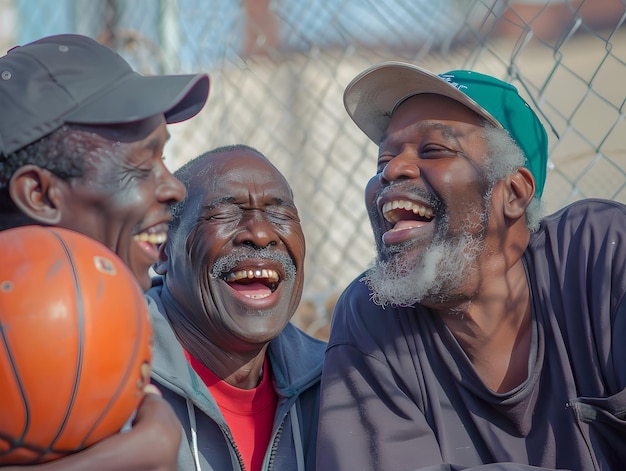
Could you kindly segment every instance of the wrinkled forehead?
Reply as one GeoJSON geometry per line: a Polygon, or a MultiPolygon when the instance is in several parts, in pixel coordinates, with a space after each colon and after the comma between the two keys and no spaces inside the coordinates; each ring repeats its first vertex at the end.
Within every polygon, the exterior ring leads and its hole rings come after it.
{"type": "Polygon", "coordinates": [[[198,162],[192,169],[192,177],[190,193],[202,191],[207,198],[220,198],[226,195],[233,196],[251,194],[258,192],[273,194],[283,199],[292,200],[291,188],[285,178],[280,172],[267,158],[248,149],[224,152],[212,155],[203,161],[198,162]]]}

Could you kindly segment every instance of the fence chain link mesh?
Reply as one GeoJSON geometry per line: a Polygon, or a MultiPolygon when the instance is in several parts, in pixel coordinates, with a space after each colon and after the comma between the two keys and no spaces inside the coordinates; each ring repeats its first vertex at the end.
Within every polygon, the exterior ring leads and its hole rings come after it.
{"type": "Polygon", "coordinates": [[[383,60],[408,61],[439,73],[463,67],[494,75],[514,84],[540,115],[549,134],[550,158],[544,199],[545,212],[552,212],[579,198],[600,197],[626,202],[626,85],[626,0],[535,0],[517,1],[487,0],[105,0],[0,0],[0,46],[5,50],[13,44],[26,42],[44,35],[68,32],[87,34],[112,47],[145,74],[207,72],[212,76],[209,103],[196,119],[170,126],[172,138],[166,150],[171,170],[203,152],[221,145],[244,143],[259,149],[283,171],[293,188],[307,240],[306,281],[303,302],[295,321],[315,335],[318,328],[325,329],[337,293],[369,264],[375,251],[362,196],[365,183],[374,174],[377,150],[348,118],[342,103],[342,91],[349,81],[366,67],[383,60]]]}

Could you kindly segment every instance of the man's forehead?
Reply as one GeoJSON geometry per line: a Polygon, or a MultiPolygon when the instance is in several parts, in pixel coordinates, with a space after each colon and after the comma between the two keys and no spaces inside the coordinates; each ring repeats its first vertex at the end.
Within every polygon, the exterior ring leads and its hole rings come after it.
{"type": "Polygon", "coordinates": [[[248,149],[240,149],[232,151],[220,153],[213,156],[213,165],[211,169],[214,179],[219,182],[223,182],[230,186],[237,181],[244,185],[248,185],[256,184],[262,180],[274,182],[279,185],[286,185],[286,181],[278,169],[264,156],[248,149]]]}
{"type": "Polygon", "coordinates": [[[401,113],[419,112],[426,115],[432,115],[441,118],[447,117],[454,119],[461,117],[464,120],[471,119],[473,121],[483,122],[483,118],[474,111],[462,103],[442,95],[427,93],[423,93],[410,96],[398,104],[393,111],[391,116],[392,118],[401,113]]]}
{"type": "Polygon", "coordinates": [[[481,126],[486,122],[478,114],[462,104],[443,96],[432,94],[420,94],[408,98],[395,108],[386,131],[381,137],[381,143],[386,141],[391,133],[400,125],[404,127],[410,126],[410,128],[416,131],[435,130],[451,137],[463,132],[456,128],[453,123],[464,123],[476,126],[481,126]]]}
{"type": "MultiPolygon", "coordinates": [[[[236,159],[227,168],[220,166],[220,170],[212,174],[194,174],[189,191],[189,199],[202,200],[202,205],[206,207],[229,203],[236,203],[247,201],[251,198],[262,197],[266,200],[279,201],[289,203],[293,203],[293,197],[291,189],[282,175],[272,166],[254,167],[243,165],[238,165],[236,159]]],[[[212,170],[218,170],[215,166],[212,170]]]]}

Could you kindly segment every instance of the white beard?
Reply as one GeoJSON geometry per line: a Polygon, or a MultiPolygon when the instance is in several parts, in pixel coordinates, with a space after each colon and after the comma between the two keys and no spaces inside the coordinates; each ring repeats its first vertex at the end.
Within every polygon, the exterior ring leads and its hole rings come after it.
{"type": "Polygon", "coordinates": [[[387,260],[381,260],[380,253],[362,279],[372,292],[372,301],[376,304],[383,306],[387,305],[405,307],[427,300],[433,303],[439,303],[455,298],[459,287],[469,278],[474,262],[484,247],[484,233],[472,234],[463,230],[461,233],[454,236],[440,237],[429,245],[422,256],[410,258],[404,254],[412,248],[410,244],[399,247],[393,247],[387,260]]]}

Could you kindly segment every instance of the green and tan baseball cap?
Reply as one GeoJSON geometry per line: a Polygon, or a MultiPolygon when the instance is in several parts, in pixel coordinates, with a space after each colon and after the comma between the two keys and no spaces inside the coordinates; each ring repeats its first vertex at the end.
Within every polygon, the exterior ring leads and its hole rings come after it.
{"type": "Polygon", "coordinates": [[[344,104],[349,115],[356,124],[372,141],[378,145],[389,124],[393,112],[404,100],[415,95],[425,93],[446,96],[466,106],[497,127],[505,129],[524,152],[526,160],[525,166],[532,172],[536,185],[536,197],[540,198],[544,188],[548,158],[548,138],[544,127],[535,113],[520,95],[514,86],[491,76],[468,70],[454,70],[438,75],[414,65],[401,62],[384,62],[366,69],[349,83],[344,92],[344,104]]]}

